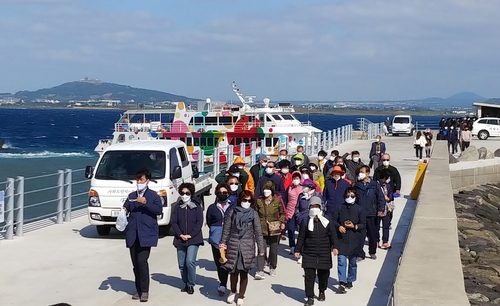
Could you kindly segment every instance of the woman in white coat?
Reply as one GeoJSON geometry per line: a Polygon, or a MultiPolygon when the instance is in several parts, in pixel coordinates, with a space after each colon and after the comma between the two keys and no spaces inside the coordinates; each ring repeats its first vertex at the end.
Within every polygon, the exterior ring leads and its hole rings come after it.
{"type": "Polygon", "coordinates": [[[421,131],[418,131],[416,134],[414,141],[414,146],[416,154],[416,156],[418,159],[422,159],[423,149],[425,146],[427,142],[427,140],[425,136],[423,135],[421,131]]]}

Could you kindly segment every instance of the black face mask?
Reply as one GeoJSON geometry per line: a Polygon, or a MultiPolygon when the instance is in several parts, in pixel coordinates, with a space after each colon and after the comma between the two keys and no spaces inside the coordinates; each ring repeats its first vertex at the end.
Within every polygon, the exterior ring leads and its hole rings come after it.
{"type": "Polygon", "coordinates": [[[223,203],[227,201],[228,199],[228,195],[222,194],[217,194],[216,196],[219,202],[223,203]]]}

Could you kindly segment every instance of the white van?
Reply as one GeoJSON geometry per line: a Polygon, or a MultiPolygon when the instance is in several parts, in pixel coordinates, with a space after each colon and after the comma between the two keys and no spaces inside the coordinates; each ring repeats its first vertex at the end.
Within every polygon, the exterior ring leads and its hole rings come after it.
{"type": "Polygon", "coordinates": [[[204,195],[208,194],[212,186],[212,180],[209,174],[199,177],[193,177],[193,168],[189,159],[186,146],[183,142],[175,140],[141,140],[137,141],[115,144],[108,147],[99,158],[95,167],[87,166],[85,176],[91,180],[88,203],[88,216],[90,224],[96,226],[99,235],[108,235],[111,228],[115,226],[117,217],[127,197],[131,192],[136,191],[135,173],[141,168],[147,168],[151,171],[152,177],[148,186],[159,193],[163,206],[162,214],[158,218],[158,225],[167,227],[167,233],[171,233],[170,220],[172,208],[180,201],[178,186],[184,182],[191,182],[195,184],[196,196],[200,197],[203,205],[204,195]]]}
{"type": "Polygon", "coordinates": [[[393,136],[399,136],[399,134],[408,134],[406,135],[412,136],[414,131],[412,116],[408,115],[397,115],[393,117],[392,126],[392,130],[391,131],[393,136]]]}

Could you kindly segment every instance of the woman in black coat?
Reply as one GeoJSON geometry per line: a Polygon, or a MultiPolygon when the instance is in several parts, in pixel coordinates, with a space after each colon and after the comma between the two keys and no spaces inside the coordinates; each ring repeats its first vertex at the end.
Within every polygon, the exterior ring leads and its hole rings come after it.
{"type": "Polygon", "coordinates": [[[345,192],[345,203],[334,214],[332,220],[337,231],[334,237],[334,255],[338,256],[338,263],[339,293],[346,293],[345,288],[352,288],[352,283],[356,280],[357,270],[357,255],[362,242],[365,238],[364,231],[366,227],[366,216],[363,209],[356,203],[356,192],[354,187],[348,187],[345,192]],[[349,266],[347,267],[347,262],[349,266]],[[346,269],[348,273],[346,274],[346,269]]]}
{"type": "Polygon", "coordinates": [[[326,217],[322,215],[321,207],[322,199],[316,196],[312,196],[309,201],[309,216],[308,221],[301,224],[298,239],[295,250],[295,258],[302,256],[302,265],[305,275],[305,291],[307,299],[305,306],[309,306],[314,304],[314,285],[317,275],[319,284],[319,292],[318,301],[325,301],[325,291],[328,285],[328,280],[332,266],[332,253],[335,230],[332,222],[326,217]]]}

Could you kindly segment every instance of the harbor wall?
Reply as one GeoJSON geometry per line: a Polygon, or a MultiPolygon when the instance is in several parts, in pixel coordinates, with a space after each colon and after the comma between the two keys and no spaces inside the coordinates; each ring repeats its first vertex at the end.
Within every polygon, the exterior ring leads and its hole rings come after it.
{"type": "Polygon", "coordinates": [[[462,189],[467,188],[473,188],[478,185],[491,184],[500,182],[500,158],[492,158],[494,159],[479,160],[477,161],[461,162],[449,165],[452,188],[455,193],[462,189]]]}

